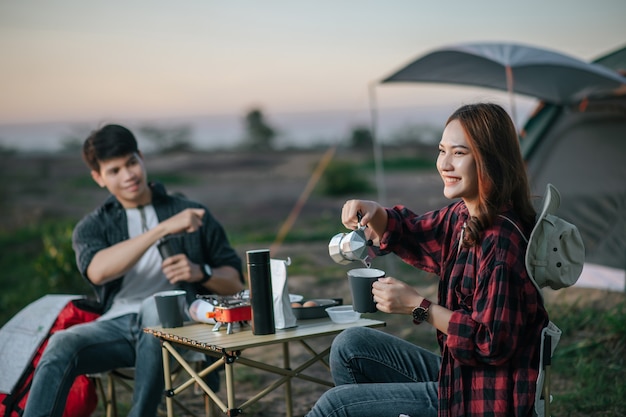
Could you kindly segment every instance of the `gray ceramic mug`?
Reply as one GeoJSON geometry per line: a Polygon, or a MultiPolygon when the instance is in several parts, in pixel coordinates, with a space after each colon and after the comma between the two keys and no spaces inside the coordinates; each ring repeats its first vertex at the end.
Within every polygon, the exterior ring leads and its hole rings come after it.
{"type": "Polygon", "coordinates": [[[186,292],[182,290],[172,290],[168,291],[164,291],[153,294],[155,301],[159,318],[161,322],[162,327],[169,328],[181,327],[183,324],[183,314],[185,303],[186,292]]]}
{"type": "Polygon", "coordinates": [[[378,311],[372,295],[372,284],[380,278],[385,276],[385,272],[379,269],[363,268],[351,269],[347,274],[353,302],[354,311],[362,313],[372,313],[378,311]]]}

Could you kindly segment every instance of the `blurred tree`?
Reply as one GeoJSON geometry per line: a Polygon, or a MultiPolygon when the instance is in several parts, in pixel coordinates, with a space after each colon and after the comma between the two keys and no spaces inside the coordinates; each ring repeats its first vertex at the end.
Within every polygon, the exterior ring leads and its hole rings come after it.
{"type": "Polygon", "coordinates": [[[266,120],[261,109],[253,108],[246,114],[244,124],[245,122],[246,136],[245,145],[251,149],[268,150],[273,149],[274,141],[277,134],[274,128],[269,125],[266,120]]]}
{"type": "Polygon", "coordinates": [[[79,155],[82,149],[83,144],[86,138],[90,132],[90,128],[86,126],[78,124],[71,127],[70,131],[64,134],[61,139],[61,152],[71,153],[79,155]]]}
{"type": "Polygon", "coordinates": [[[397,145],[416,145],[437,146],[442,135],[443,131],[440,127],[429,124],[411,124],[402,126],[393,132],[391,142],[397,145]]]}
{"type": "MultiPolygon", "coordinates": [[[[17,149],[14,148],[0,143],[0,155],[12,155],[17,153],[17,149]]],[[[2,139],[3,138],[0,138],[0,142],[2,139]]]]}
{"type": "Polygon", "coordinates": [[[170,127],[159,127],[150,125],[146,125],[139,128],[140,133],[146,137],[155,147],[156,152],[161,153],[165,153],[177,151],[187,151],[193,148],[191,141],[192,131],[191,127],[187,125],[183,125],[170,127]]]}
{"type": "Polygon", "coordinates": [[[339,160],[335,160],[330,163],[323,174],[321,191],[323,195],[334,196],[339,196],[355,194],[361,194],[373,191],[374,189],[368,180],[366,175],[353,163],[339,160]]]}
{"type": "Polygon", "coordinates": [[[365,149],[372,148],[373,142],[373,136],[370,129],[362,126],[358,126],[353,129],[351,134],[350,143],[351,147],[361,149],[365,149]]]}
{"type": "Polygon", "coordinates": [[[61,140],[61,150],[64,152],[70,152],[80,154],[83,144],[83,140],[77,137],[71,136],[67,136],[61,140]]]}

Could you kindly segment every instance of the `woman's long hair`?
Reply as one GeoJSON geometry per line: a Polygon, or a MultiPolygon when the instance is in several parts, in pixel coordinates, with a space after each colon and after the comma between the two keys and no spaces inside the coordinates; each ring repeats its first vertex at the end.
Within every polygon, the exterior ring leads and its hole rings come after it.
{"type": "Polygon", "coordinates": [[[511,203],[526,230],[534,225],[536,213],[531,201],[529,184],[516,130],[511,118],[501,106],[489,102],[462,106],[448,118],[446,125],[455,120],[459,121],[467,136],[470,148],[476,163],[478,182],[478,201],[477,214],[471,217],[466,226],[464,245],[471,246],[475,244],[481,239],[483,231],[492,225],[499,211],[507,204],[511,203]]]}

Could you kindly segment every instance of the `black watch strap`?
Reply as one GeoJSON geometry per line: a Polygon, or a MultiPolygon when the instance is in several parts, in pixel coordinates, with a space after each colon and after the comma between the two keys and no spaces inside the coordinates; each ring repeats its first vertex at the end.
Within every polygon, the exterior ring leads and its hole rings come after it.
{"type": "Polygon", "coordinates": [[[208,264],[203,264],[202,267],[203,278],[198,283],[203,284],[210,280],[213,274],[212,269],[208,264]]]}

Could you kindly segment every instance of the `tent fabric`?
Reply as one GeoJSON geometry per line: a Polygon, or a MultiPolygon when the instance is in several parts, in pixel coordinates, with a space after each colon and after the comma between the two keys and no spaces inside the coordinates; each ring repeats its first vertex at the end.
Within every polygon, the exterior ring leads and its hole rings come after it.
{"type": "Polygon", "coordinates": [[[586,62],[558,52],[531,46],[509,43],[467,43],[440,48],[420,57],[384,79],[381,83],[398,82],[431,82],[477,86],[497,89],[531,96],[550,103],[563,104],[575,102],[588,97],[607,95],[626,85],[626,77],[601,65],[586,62]]]}
{"type": "Polygon", "coordinates": [[[548,128],[537,130],[532,126],[525,129],[529,141],[533,135],[539,136],[533,151],[525,151],[532,193],[539,193],[549,182],[558,188],[562,196],[562,203],[558,213],[560,217],[578,226],[585,242],[587,262],[622,269],[626,268],[626,186],[624,182],[626,175],[626,165],[623,160],[626,155],[626,97],[591,102],[583,112],[575,108],[563,108],[548,128]]]}
{"type": "Polygon", "coordinates": [[[30,304],[19,312],[0,329],[0,392],[7,394],[12,393],[24,370],[31,361],[42,342],[47,336],[58,315],[68,302],[83,297],[75,295],[47,295],[30,304]]]}

